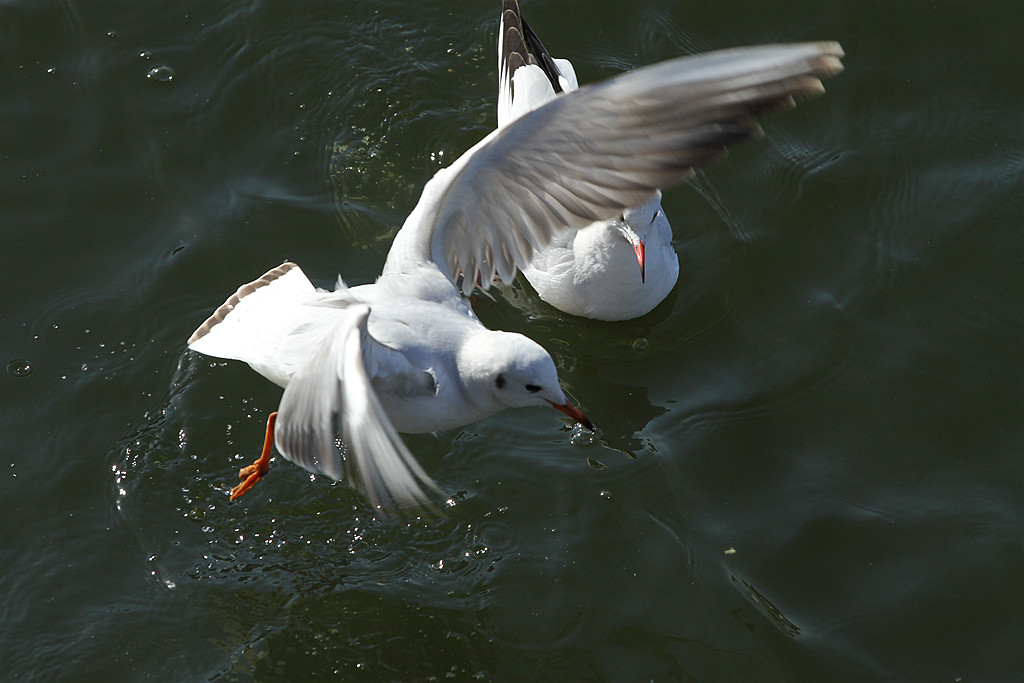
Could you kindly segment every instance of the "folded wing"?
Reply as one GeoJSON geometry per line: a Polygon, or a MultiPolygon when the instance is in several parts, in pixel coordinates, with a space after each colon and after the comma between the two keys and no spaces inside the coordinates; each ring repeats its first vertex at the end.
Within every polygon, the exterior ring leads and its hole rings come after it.
{"type": "Polygon", "coordinates": [[[579,87],[573,66],[569,60],[552,58],[537,36],[520,16],[518,5],[515,0],[505,0],[501,18],[498,42],[498,84],[497,115],[499,128],[561,93],[575,91],[579,87]]]}

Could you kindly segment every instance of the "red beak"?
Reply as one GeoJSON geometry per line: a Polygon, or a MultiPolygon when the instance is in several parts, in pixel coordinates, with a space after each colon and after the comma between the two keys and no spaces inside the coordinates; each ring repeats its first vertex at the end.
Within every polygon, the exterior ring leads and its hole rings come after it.
{"type": "Polygon", "coordinates": [[[645,248],[643,240],[639,240],[633,246],[640,269],[641,273],[641,279],[642,283],[645,282],[645,248]]]}
{"type": "Polygon", "coordinates": [[[593,433],[595,429],[592,424],[580,410],[568,401],[564,404],[558,404],[551,401],[548,401],[554,408],[562,412],[593,433]]]}

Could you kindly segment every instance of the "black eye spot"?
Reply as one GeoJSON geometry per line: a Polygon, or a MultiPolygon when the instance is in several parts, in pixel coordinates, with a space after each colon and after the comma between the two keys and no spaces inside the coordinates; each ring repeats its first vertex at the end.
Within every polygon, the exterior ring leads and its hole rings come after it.
{"type": "Polygon", "coordinates": [[[659,210],[655,212],[652,218],[651,223],[654,223],[657,218],[661,212],[660,210],[659,210]]]}
{"type": "Polygon", "coordinates": [[[503,389],[505,385],[506,381],[503,375],[499,373],[495,380],[495,386],[499,389],[503,389]]]}
{"type": "Polygon", "coordinates": [[[526,385],[525,386],[526,390],[531,393],[535,393],[540,391],[542,387],[536,385],[528,384],[526,385]]]}

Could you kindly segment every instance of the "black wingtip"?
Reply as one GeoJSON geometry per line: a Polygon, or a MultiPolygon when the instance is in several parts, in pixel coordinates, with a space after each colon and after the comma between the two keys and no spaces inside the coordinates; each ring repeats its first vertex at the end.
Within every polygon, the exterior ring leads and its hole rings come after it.
{"type": "Polygon", "coordinates": [[[535,62],[544,72],[556,93],[564,92],[559,81],[561,74],[553,59],[536,34],[522,17],[517,0],[504,0],[500,29],[504,35],[502,62],[506,66],[509,78],[518,67],[535,62]]]}
{"type": "Polygon", "coordinates": [[[520,19],[524,39],[529,51],[548,78],[555,92],[561,94],[563,91],[559,80],[561,73],[550,54],[546,49],[535,32],[530,27],[526,21],[520,15],[520,19]]]}

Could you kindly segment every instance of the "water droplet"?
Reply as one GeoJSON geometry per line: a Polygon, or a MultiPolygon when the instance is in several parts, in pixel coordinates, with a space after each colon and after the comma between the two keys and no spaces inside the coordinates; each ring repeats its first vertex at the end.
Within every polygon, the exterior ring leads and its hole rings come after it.
{"type": "Polygon", "coordinates": [[[152,57],[152,53],[149,51],[143,51],[139,53],[139,55],[140,59],[147,60],[148,60],[152,57]]]}
{"type": "Polygon", "coordinates": [[[56,73],[56,69],[52,67],[51,67],[46,70],[47,75],[48,74],[52,74],[51,75],[56,73]]]}
{"type": "Polygon", "coordinates": [[[29,376],[33,371],[34,369],[29,360],[25,359],[15,359],[8,362],[5,367],[6,372],[13,377],[20,378],[29,376]]]}
{"type": "Polygon", "coordinates": [[[597,442],[597,435],[578,424],[573,427],[573,433],[569,440],[575,446],[590,446],[597,442]]]}
{"type": "Polygon", "coordinates": [[[646,351],[649,347],[649,343],[647,339],[643,338],[638,338],[633,341],[632,346],[632,350],[636,352],[642,352],[646,351]]]}
{"type": "Polygon", "coordinates": [[[591,457],[587,457],[587,462],[590,467],[596,470],[601,471],[605,469],[605,465],[602,463],[591,457]]]}
{"type": "Polygon", "coordinates": [[[160,65],[150,69],[147,74],[147,78],[155,82],[162,83],[167,83],[173,80],[176,74],[176,72],[171,67],[164,65],[160,65]]]}

